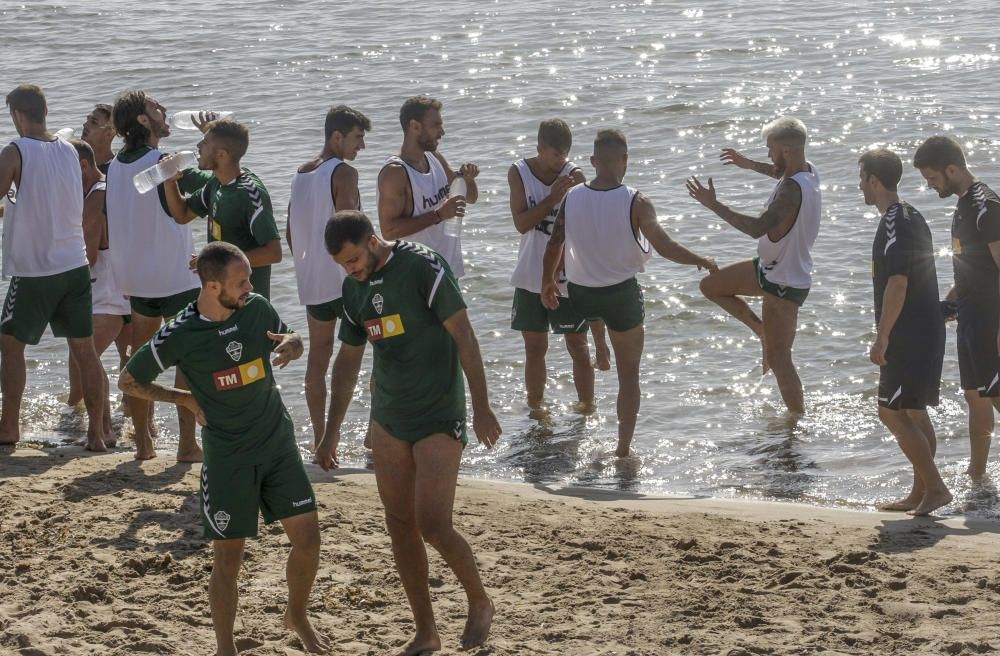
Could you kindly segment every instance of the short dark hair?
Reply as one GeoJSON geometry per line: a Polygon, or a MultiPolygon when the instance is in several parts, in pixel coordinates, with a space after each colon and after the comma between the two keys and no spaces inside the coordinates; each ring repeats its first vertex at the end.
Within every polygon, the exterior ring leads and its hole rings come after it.
{"type": "Polygon", "coordinates": [[[104,103],[99,103],[94,106],[94,111],[95,111],[104,115],[106,119],[110,120],[112,117],[113,108],[111,105],[104,103]]]}
{"type": "Polygon", "coordinates": [[[220,282],[225,282],[225,272],[228,266],[238,260],[246,260],[246,257],[239,248],[227,242],[217,241],[207,244],[199,253],[197,263],[197,273],[203,285],[209,281],[220,282]]]}
{"type": "Polygon", "coordinates": [[[326,115],[325,124],[325,139],[327,142],[335,131],[347,136],[356,126],[367,132],[373,128],[370,119],[360,112],[345,105],[339,105],[331,108],[326,115]]]}
{"type": "Polygon", "coordinates": [[[6,97],[6,105],[13,111],[17,111],[26,115],[28,119],[36,123],[44,123],[47,110],[47,105],[44,93],[40,87],[30,84],[21,84],[8,93],[6,97]]]}
{"type": "Polygon", "coordinates": [[[898,155],[887,148],[874,148],[862,154],[858,161],[865,176],[874,175],[888,191],[896,191],[902,175],[902,163],[898,155]]]}
{"type": "Polygon", "coordinates": [[[76,149],[78,156],[81,161],[88,161],[91,166],[95,168],[97,167],[95,154],[90,144],[80,139],[72,139],[68,142],[76,149]]]}
{"type": "Polygon", "coordinates": [[[426,113],[431,110],[441,110],[443,106],[441,102],[433,98],[425,96],[416,96],[408,99],[404,102],[400,110],[400,121],[402,129],[406,131],[411,120],[422,121],[426,113]]]}
{"type": "Polygon", "coordinates": [[[939,135],[930,137],[919,146],[914,154],[913,163],[914,167],[918,169],[928,168],[939,171],[944,171],[951,164],[963,169],[967,168],[965,156],[962,148],[958,141],[948,136],[939,135]]]}
{"type": "Polygon", "coordinates": [[[210,134],[219,144],[222,148],[229,152],[232,157],[238,161],[245,155],[249,145],[249,132],[246,126],[232,119],[224,118],[211,122],[206,128],[206,134],[210,134]]]}
{"type": "Polygon", "coordinates": [[[540,123],[538,133],[538,145],[550,147],[562,152],[568,152],[572,145],[572,133],[567,123],[561,119],[556,118],[543,121],[540,123]]]}
{"type": "Polygon", "coordinates": [[[370,220],[364,212],[357,210],[344,210],[335,213],[327,222],[324,235],[326,247],[331,256],[336,256],[348,242],[357,245],[362,243],[374,234],[374,228],[370,220]]]}
{"type": "Polygon", "coordinates": [[[594,141],[594,154],[596,155],[603,151],[613,148],[620,149],[627,153],[627,140],[623,132],[617,129],[602,129],[598,131],[594,141]]]}
{"type": "Polygon", "coordinates": [[[112,111],[112,120],[117,134],[125,139],[125,149],[133,149],[145,144],[151,132],[137,120],[146,113],[147,96],[143,90],[130,90],[122,93],[115,101],[112,111]]]}

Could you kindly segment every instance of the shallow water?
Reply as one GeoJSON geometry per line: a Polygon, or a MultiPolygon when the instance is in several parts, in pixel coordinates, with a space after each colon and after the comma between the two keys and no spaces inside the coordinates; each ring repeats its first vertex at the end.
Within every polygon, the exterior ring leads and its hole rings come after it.
{"type": "MultiPolygon", "coordinates": [[[[146,88],[170,109],[229,109],[252,126],[252,147],[244,161],[268,184],[281,228],[295,166],[319,152],[325,108],[344,101],[366,112],[376,124],[358,161],[365,207],[374,208],[374,174],[402,140],[396,116],[402,99],[421,92],[445,102],[443,153],[453,162],[472,160],[481,165],[481,201],[466,215],[466,296],[487,364],[490,389],[506,433],[497,449],[469,448],[463,472],[480,477],[607,487],[646,492],[778,499],[862,508],[907,490],[906,462],[874,412],[877,370],[866,358],[873,331],[869,250],[877,216],[863,204],[857,185],[857,154],[870,144],[893,144],[907,161],[919,141],[936,132],[952,132],[965,144],[976,174],[997,187],[997,44],[979,1],[774,3],[762,17],[760,3],[739,1],[583,3],[578,7],[546,6],[519,0],[491,3],[426,3],[405,7],[382,0],[360,3],[215,1],[204,13],[145,8],[116,1],[79,5],[2,3],[7,88],[26,80],[45,87],[50,101],[50,127],[78,126],[95,102],[109,102],[126,87],[146,88]],[[795,352],[810,414],[795,427],[786,422],[773,377],[759,377],[759,346],[744,327],[699,296],[697,272],[656,258],[642,277],[647,299],[647,345],[642,376],[643,404],[634,445],[638,458],[624,464],[606,455],[614,444],[614,375],[598,376],[599,413],[588,418],[575,414],[568,356],[555,338],[550,349],[552,420],[541,423],[530,419],[523,398],[521,337],[507,329],[512,292],[507,283],[518,239],[507,210],[506,169],[516,157],[532,154],[538,120],[560,115],[575,127],[574,158],[586,167],[589,142],[598,127],[621,127],[631,140],[629,183],[650,195],[674,238],[725,263],[753,256],[754,243],[688,199],[683,182],[687,175],[713,176],[722,200],[745,212],[761,209],[773,182],[758,175],[718,164],[719,149],[732,145],[761,160],[766,156],[758,131],[763,123],[782,112],[799,115],[811,129],[809,156],[824,180],[824,218],[816,248],[813,292],[802,310],[795,352]]],[[[973,489],[964,481],[969,451],[951,327],[940,404],[932,413],[941,441],[938,460],[958,499],[948,510],[994,514],[995,490],[989,485],[973,489]]],[[[29,398],[23,418],[30,437],[79,430],[80,418],[59,413],[66,393],[64,346],[49,337],[29,352],[29,398]]],[[[907,165],[900,192],[925,214],[934,232],[942,294],[952,282],[948,233],[953,199],[939,199],[907,165]]],[[[305,446],[312,440],[301,384],[304,360],[277,375],[305,446]]],[[[277,266],[272,288],[277,307],[289,323],[305,330],[304,311],[297,305],[291,261],[277,266]]],[[[367,402],[360,390],[345,427],[345,462],[360,465],[367,402]]],[[[176,429],[172,409],[159,410],[165,454],[176,429]]],[[[163,144],[169,149],[192,148],[198,137],[178,131],[163,144]]],[[[0,142],[14,137],[11,122],[2,120],[0,142]]]]}

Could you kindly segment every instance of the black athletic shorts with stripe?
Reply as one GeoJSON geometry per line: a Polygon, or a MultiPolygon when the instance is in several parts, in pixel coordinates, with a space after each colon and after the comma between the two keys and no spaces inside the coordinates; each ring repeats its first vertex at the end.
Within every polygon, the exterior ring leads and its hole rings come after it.
{"type": "Polygon", "coordinates": [[[998,355],[997,339],[998,327],[1000,323],[1000,304],[990,303],[973,305],[963,303],[958,312],[957,343],[961,386],[964,391],[977,390],[981,397],[1000,397],[1000,355],[998,355]]]}
{"type": "Polygon", "coordinates": [[[878,389],[878,405],[891,410],[921,410],[938,405],[945,344],[945,332],[942,320],[927,326],[924,330],[914,331],[908,335],[893,331],[886,354],[887,364],[881,367],[878,389]]]}

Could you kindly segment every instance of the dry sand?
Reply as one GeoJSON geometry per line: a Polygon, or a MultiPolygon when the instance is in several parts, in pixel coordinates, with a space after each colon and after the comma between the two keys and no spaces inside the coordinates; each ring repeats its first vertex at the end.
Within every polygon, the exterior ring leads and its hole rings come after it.
{"type": "MultiPolygon", "coordinates": [[[[989,521],[914,519],[899,515],[847,512],[780,504],[650,499],[462,480],[455,520],[472,544],[499,612],[489,643],[472,654],[631,654],[978,654],[1000,650],[1000,525],[989,521]]],[[[78,450],[7,449],[0,454],[0,653],[38,656],[50,654],[212,654],[214,643],[206,596],[211,551],[200,537],[196,491],[199,467],[173,463],[167,456],[140,465],[127,453],[89,457],[78,450]]],[[[385,654],[407,641],[413,626],[392,562],[372,474],[354,471],[329,474],[310,468],[320,503],[324,553],[311,608],[316,623],[333,641],[339,654],[385,654]]],[[[279,528],[266,527],[250,546],[240,585],[238,642],[246,654],[300,654],[301,644],[282,628],[286,542],[279,528]]],[[[438,556],[431,554],[431,586],[446,655],[455,653],[464,618],[463,592],[438,556]]]]}

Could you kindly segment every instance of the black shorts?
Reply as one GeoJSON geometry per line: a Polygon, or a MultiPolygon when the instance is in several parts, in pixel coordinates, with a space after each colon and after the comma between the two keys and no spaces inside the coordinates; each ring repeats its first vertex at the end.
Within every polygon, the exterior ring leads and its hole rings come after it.
{"type": "Polygon", "coordinates": [[[945,342],[945,334],[943,324],[938,329],[932,328],[906,336],[892,335],[886,354],[887,364],[881,367],[878,389],[878,406],[893,410],[923,410],[930,406],[938,406],[945,342]]]}
{"type": "Polygon", "coordinates": [[[1000,397],[1000,357],[997,346],[998,318],[1000,318],[1000,306],[992,305],[963,306],[958,312],[957,343],[961,388],[967,391],[977,390],[981,397],[1000,397]]]}

